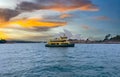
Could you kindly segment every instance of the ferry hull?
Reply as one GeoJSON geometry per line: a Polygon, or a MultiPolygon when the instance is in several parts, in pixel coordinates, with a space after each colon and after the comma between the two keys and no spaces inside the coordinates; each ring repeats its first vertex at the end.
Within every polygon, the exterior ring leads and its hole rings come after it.
{"type": "Polygon", "coordinates": [[[74,44],[62,45],[52,45],[46,44],[45,47],[74,47],[75,45],[74,44]]]}

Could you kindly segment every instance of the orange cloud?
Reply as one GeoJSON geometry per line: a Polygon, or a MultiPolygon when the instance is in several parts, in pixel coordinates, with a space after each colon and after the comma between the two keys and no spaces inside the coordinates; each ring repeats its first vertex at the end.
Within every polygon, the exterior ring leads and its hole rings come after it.
{"type": "Polygon", "coordinates": [[[43,9],[48,9],[62,12],[69,11],[79,10],[86,11],[99,11],[99,8],[95,5],[90,2],[91,1],[82,0],[78,1],[76,0],[70,0],[70,4],[64,3],[59,2],[59,1],[55,3],[51,4],[53,5],[43,6],[43,9]]]}
{"type": "Polygon", "coordinates": [[[99,9],[97,7],[90,4],[83,6],[78,8],[79,10],[86,11],[99,11],[99,9]]]}
{"type": "Polygon", "coordinates": [[[62,19],[72,17],[72,15],[68,14],[64,14],[60,15],[60,19],[61,17],[62,19]]]}
{"type": "Polygon", "coordinates": [[[87,30],[92,31],[97,31],[99,30],[95,27],[94,27],[87,25],[82,25],[81,28],[87,31],[87,30]]]}
{"type": "Polygon", "coordinates": [[[37,3],[23,2],[22,3],[18,5],[18,9],[23,10],[28,10],[26,11],[31,10],[46,9],[58,11],[63,12],[76,10],[89,11],[96,11],[100,10],[96,7],[97,6],[93,4],[91,0],[37,0],[37,3]]]}
{"type": "Polygon", "coordinates": [[[67,24],[66,22],[62,22],[48,21],[43,21],[36,18],[31,18],[33,19],[22,19],[16,20],[5,22],[5,21],[0,23],[1,27],[10,27],[10,25],[15,25],[16,24],[21,26],[25,28],[36,27],[54,27],[63,26],[67,24]]]}
{"type": "Polygon", "coordinates": [[[100,17],[96,17],[96,19],[101,20],[107,20],[111,19],[106,16],[98,16],[100,17]]]}
{"type": "Polygon", "coordinates": [[[55,21],[51,22],[45,21],[41,21],[38,19],[27,19],[25,20],[19,20],[13,21],[9,24],[16,24],[21,25],[21,26],[26,28],[35,27],[53,27],[62,26],[66,25],[66,22],[53,22],[55,21]]]}
{"type": "Polygon", "coordinates": [[[5,27],[7,27],[5,26],[9,23],[3,19],[5,18],[0,18],[0,28],[5,27]]]}
{"type": "Polygon", "coordinates": [[[3,21],[5,22],[2,21],[0,24],[1,25],[0,28],[0,38],[5,39],[12,38],[10,37],[16,36],[13,38],[19,38],[17,37],[21,38],[16,34],[20,34],[18,33],[15,32],[18,31],[21,33],[22,32],[24,36],[24,32],[25,33],[29,32],[27,33],[34,31],[39,31],[37,32],[42,31],[47,31],[52,28],[62,26],[64,26],[68,23],[64,22],[59,22],[49,21],[51,22],[47,21],[43,21],[38,19],[33,18],[35,19],[23,19],[17,20],[7,21],[9,22],[5,21],[7,22],[3,21]],[[8,37],[6,34],[8,34],[8,35],[12,33],[7,32],[9,31],[8,30],[13,33],[12,34],[12,35],[8,37]]]}
{"type": "Polygon", "coordinates": [[[83,25],[82,28],[86,30],[92,29],[88,26],[86,25],[85,25],[83,25]]]}
{"type": "Polygon", "coordinates": [[[47,7],[44,8],[48,9],[62,12],[69,11],[79,10],[86,11],[99,11],[99,9],[97,7],[90,4],[88,5],[80,6],[76,5],[72,6],[67,6],[63,5],[63,6],[59,4],[58,6],[58,4],[53,6],[47,7]]]}
{"type": "Polygon", "coordinates": [[[110,18],[106,16],[96,16],[98,17],[94,17],[94,19],[99,20],[110,20],[110,18]]]}

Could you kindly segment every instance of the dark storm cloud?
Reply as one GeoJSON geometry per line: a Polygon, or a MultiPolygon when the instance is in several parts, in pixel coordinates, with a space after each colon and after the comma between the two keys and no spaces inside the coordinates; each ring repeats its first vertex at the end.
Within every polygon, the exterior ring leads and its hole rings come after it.
{"type": "Polygon", "coordinates": [[[25,11],[29,11],[36,10],[40,9],[40,6],[38,4],[30,2],[23,2],[17,6],[16,10],[25,11]]]}
{"type": "Polygon", "coordinates": [[[10,18],[15,16],[19,14],[19,12],[15,10],[5,9],[0,9],[0,18],[4,21],[8,21],[10,18]]]}

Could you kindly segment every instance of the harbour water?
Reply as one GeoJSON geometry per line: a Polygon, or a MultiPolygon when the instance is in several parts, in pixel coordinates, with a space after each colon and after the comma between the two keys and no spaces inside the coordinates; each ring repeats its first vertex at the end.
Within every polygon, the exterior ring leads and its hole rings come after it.
{"type": "Polygon", "coordinates": [[[46,44],[38,43],[23,43],[21,44],[0,44],[0,77],[120,77],[120,44],[76,44],[76,46],[75,47],[67,48],[46,48],[44,45],[46,44]]]}

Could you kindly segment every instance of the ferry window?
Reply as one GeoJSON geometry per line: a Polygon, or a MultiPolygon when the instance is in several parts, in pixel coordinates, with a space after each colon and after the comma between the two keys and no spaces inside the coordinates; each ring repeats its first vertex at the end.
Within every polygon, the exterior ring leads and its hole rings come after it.
{"type": "Polygon", "coordinates": [[[51,45],[56,45],[53,43],[51,43],[51,45]]]}

